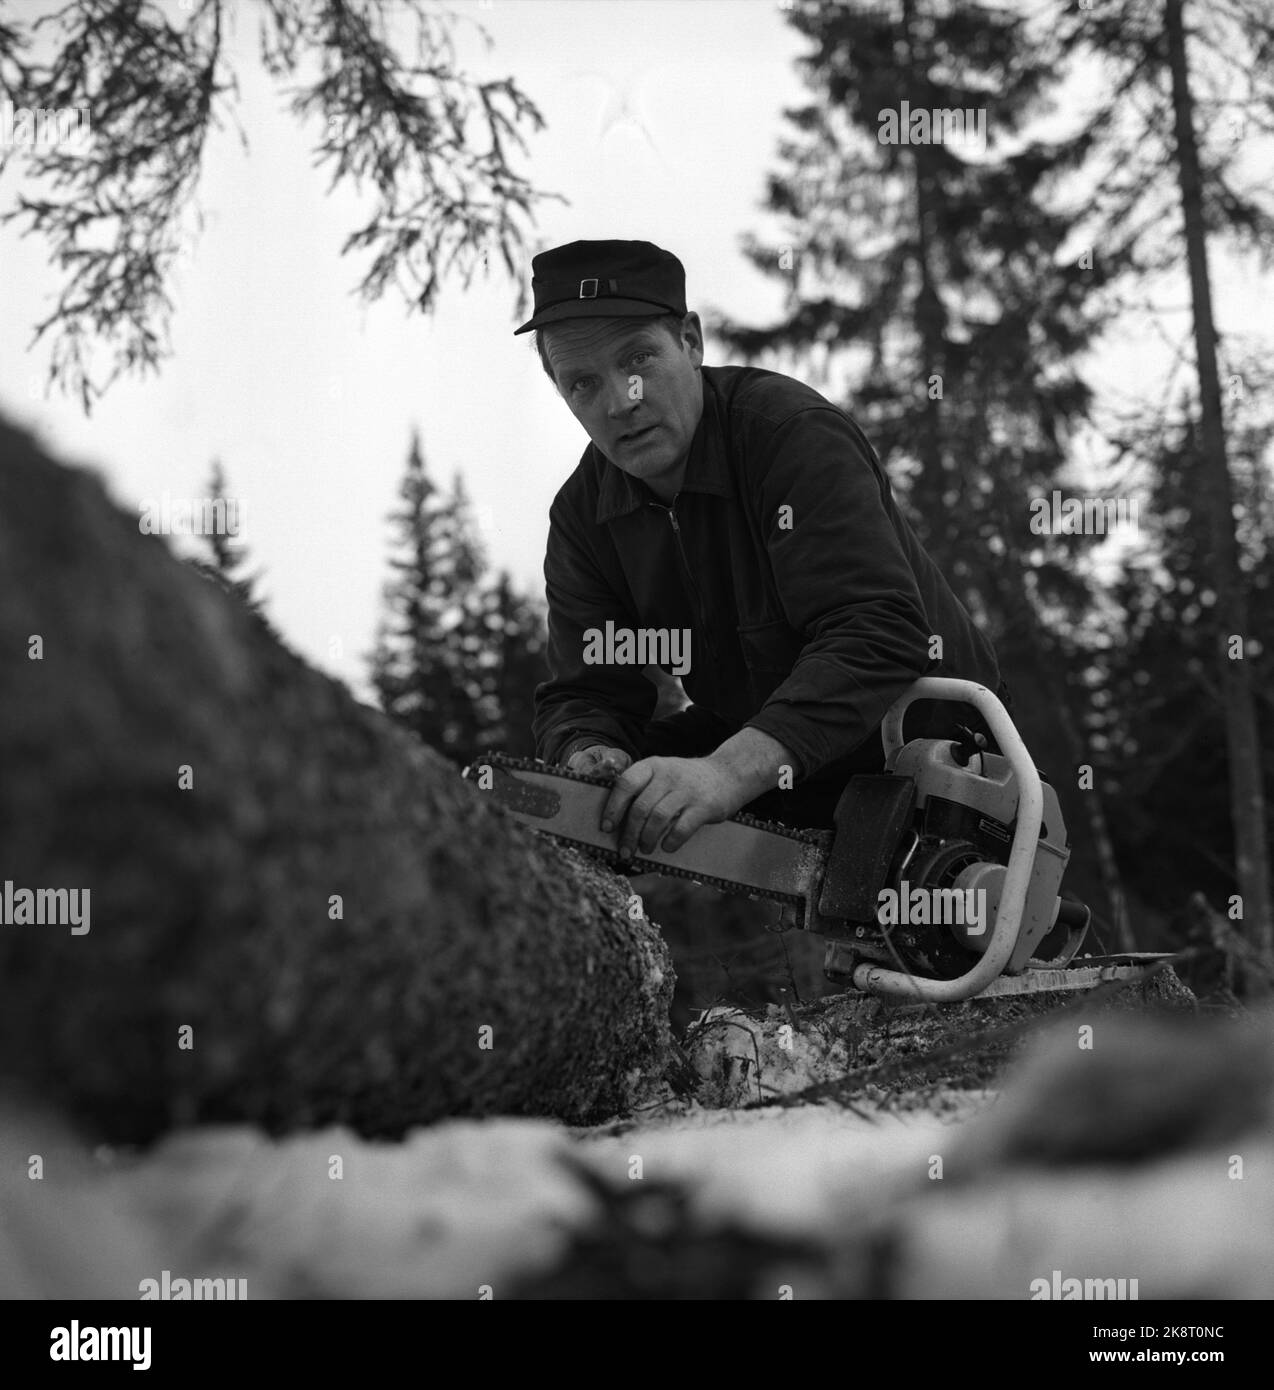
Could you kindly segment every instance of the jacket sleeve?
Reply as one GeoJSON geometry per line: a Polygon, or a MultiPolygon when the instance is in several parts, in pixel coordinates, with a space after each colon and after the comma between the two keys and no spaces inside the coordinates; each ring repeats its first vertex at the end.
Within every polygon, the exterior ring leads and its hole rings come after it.
{"type": "Polygon", "coordinates": [[[779,740],[799,761],[802,780],[849,753],[874,732],[892,703],[920,676],[939,663],[929,660],[929,625],[915,577],[893,523],[896,512],[888,484],[862,431],[847,415],[831,407],[812,407],[789,417],[760,442],[748,472],[777,589],[789,625],[804,636],[804,645],[789,675],[747,723],[779,740]]]}
{"type": "Polygon", "coordinates": [[[620,748],[637,761],[643,728],[653,714],[658,692],[639,667],[585,663],[586,633],[591,629],[605,630],[606,621],[635,628],[639,624],[602,573],[570,509],[558,499],[551,510],[544,571],[548,609],[548,663],[550,678],[536,687],[533,729],[538,757],[549,762],[564,762],[574,751],[593,743],[620,748]]]}

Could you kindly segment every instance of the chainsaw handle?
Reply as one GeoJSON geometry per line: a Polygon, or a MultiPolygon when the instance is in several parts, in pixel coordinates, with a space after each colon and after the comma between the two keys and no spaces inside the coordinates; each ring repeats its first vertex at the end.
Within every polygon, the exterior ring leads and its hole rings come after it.
{"type": "Polygon", "coordinates": [[[970,704],[982,715],[1000,747],[1021,778],[1023,765],[1035,773],[1034,765],[1004,706],[988,688],[976,682],[947,677],[920,677],[890,707],[881,724],[882,740],[887,759],[904,746],[903,721],[906,710],[919,698],[970,704]],[[1013,756],[1011,746],[1016,743],[1021,753],[1020,763],[1013,756]]]}
{"type": "Polygon", "coordinates": [[[852,979],[857,988],[873,993],[938,1002],[952,1002],[977,995],[1002,973],[1015,949],[1030,884],[1043,816],[1043,793],[1039,773],[1005,708],[988,688],[976,682],[944,677],[921,677],[893,704],[882,722],[882,739],[887,758],[903,747],[902,724],[906,708],[917,699],[928,698],[969,704],[979,711],[1018,780],[1019,796],[1015,832],[1010,850],[1007,871],[991,937],[976,965],[964,975],[952,980],[923,979],[870,964],[858,965],[852,979]]]}

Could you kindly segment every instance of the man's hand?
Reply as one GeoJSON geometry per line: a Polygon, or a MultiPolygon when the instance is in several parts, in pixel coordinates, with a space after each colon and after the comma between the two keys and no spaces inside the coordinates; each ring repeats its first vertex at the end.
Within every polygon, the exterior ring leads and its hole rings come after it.
{"type": "Polygon", "coordinates": [[[608,772],[618,774],[626,770],[632,763],[632,757],[623,750],[602,745],[595,745],[578,751],[570,757],[565,765],[568,771],[586,775],[600,775],[608,772]]]}
{"type": "Polygon", "coordinates": [[[648,757],[631,765],[615,780],[602,813],[602,831],[622,825],[618,849],[623,858],[639,851],[645,855],[660,847],[671,853],[683,846],[701,825],[727,820],[749,800],[747,788],[718,763],[709,758],[648,757]]]}

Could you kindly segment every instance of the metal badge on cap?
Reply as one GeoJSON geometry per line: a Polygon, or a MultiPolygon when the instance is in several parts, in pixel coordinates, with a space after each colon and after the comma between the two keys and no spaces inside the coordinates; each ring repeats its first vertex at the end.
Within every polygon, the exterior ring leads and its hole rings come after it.
{"type": "Polygon", "coordinates": [[[578,241],[537,254],[532,261],[533,317],[513,331],[518,335],[564,320],[593,317],[646,317],[663,313],[686,314],[684,268],[674,255],[646,241],[578,241]],[[608,273],[583,276],[578,273],[585,268],[608,273]]]}

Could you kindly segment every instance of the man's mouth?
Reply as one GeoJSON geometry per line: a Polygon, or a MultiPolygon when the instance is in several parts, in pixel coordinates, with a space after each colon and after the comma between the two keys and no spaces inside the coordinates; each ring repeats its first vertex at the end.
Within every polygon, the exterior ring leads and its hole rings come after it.
{"type": "Polygon", "coordinates": [[[618,442],[625,445],[640,441],[645,438],[658,427],[657,423],[628,432],[619,436],[618,442]]]}

